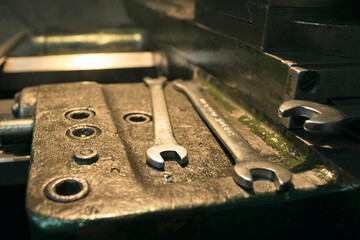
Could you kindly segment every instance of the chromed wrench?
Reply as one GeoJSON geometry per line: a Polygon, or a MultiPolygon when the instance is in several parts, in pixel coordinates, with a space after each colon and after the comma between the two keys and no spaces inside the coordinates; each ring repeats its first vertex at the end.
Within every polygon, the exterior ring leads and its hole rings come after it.
{"type": "Polygon", "coordinates": [[[291,181],[293,173],[273,163],[268,162],[262,159],[236,130],[230,125],[226,121],[204,97],[200,90],[200,86],[196,82],[190,81],[177,80],[173,83],[176,89],[183,92],[188,97],[199,114],[225,146],[234,158],[235,162],[233,178],[237,184],[246,188],[252,188],[253,184],[253,177],[260,177],[269,179],[273,181],[278,191],[283,191],[291,181]]]}
{"type": "Polygon", "coordinates": [[[154,135],[155,139],[153,144],[147,151],[147,163],[156,168],[164,169],[164,160],[177,160],[180,165],[186,164],[188,160],[187,157],[187,150],[182,146],[178,143],[174,136],[167,108],[164,92],[164,87],[168,78],[164,77],[153,78],[145,77],[143,80],[148,88],[150,92],[153,116],[154,128],[154,135]]]}

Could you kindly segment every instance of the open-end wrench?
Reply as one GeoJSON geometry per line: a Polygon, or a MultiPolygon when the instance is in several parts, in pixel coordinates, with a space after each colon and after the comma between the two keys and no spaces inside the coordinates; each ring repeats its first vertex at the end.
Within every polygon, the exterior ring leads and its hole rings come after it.
{"type": "Polygon", "coordinates": [[[152,167],[163,169],[164,167],[164,160],[177,160],[180,165],[186,164],[188,160],[187,157],[187,150],[182,146],[178,143],[174,136],[172,129],[168,112],[163,88],[167,81],[166,77],[152,78],[146,77],[143,79],[150,92],[153,116],[154,128],[154,135],[155,139],[153,144],[147,151],[147,161],[152,167]]]}
{"type": "Polygon", "coordinates": [[[273,163],[268,162],[262,159],[236,130],[230,125],[226,121],[204,97],[200,90],[200,86],[195,82],[191,81],[176,80],[174,83],[176,89],[183,92],[188,97],[199,114],[225,146],[234,158],[235,162],[233,178],[237,184],[246,188],[252,188],[253,182],[253,177],[260,177],[269,179],[273,181],[278,191],[282,191],[291,182],[292,176],[291,172],[273,163]]]}
{"type": "Polygon", "coordinates": [[[352,121],[360,119],[360,108],[352,105],[344,105],[340,106],[336,105],[326,105],[310,101],[300,100],[291,100],[283,103],[279,108],[279,117],[303,117],[308,118],[304,123],[303,127],[307,131],[313,132],[332,133],[339,133],[343,129],[344,125],[352,121]]]}

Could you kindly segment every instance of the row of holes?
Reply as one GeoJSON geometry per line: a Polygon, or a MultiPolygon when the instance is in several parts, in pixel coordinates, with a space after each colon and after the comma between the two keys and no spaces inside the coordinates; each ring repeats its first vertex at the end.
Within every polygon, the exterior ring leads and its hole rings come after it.
{"type": "MultiPolygon", "coordinates": [[[[61,178],[55,179],[49,182],[44,189],[45,195],[50,199],[54,201],[61,202],[69,202],[77,200],[82,198],[87,195],[89,188],[87,182],[82,179],[65,177],[61,178]]],[[[96,127],[87,125],[79,125],[81,126],[76,126],[69,129],[66,134],[68,136],[77,139],[86,139],[96,135],[100,134],[100,129],[96,127]]],[[[78,110],[73,110],[66,113],[65,117],[71,120],[83,120],[92,118],[95,116],[95,112],[90,110],[84,109],[78,110]]]]}
{"type": "MultiPolygon", "coordinates": [[[[44,190],[46,196],[52,200],[60,202],[68,202],[77,200],[85,196],[88,192],[89,188],[87,183],[85,180],[72,178],[60,178],[50,181],[44,190]]],[[[95,126],[83,125],[73,127],[68,130],[67,135],[73,138],[83,139],[87,139],[100,134],[101,130],[95,126]]],[[[152,118],[149,114],[138,112],[130,113],[123,116],[124,120],[130,123],[138,124],[150,122],[152,118]]],[[[83,110],[73,110],[66,113],[65,117],[71,120],[82,120],[89,119],[95,116],[95,111],[87,110],[83,110]]]]}
{"type": "MultiPolygon", "coordinates": [[[[125,120],[130,123],[146,123],[151,121],[153,119],[152,118],[149,114],[140,112],[133,112],[135,113],[130,113],[126,114],[123,116],[124,120],[125,120]]],[[[78,120],[82,120],[91,118],[95,116],[95,112],[90,110],[73,110],[68,112],[64,115],[69,119],[78,120]]]]}

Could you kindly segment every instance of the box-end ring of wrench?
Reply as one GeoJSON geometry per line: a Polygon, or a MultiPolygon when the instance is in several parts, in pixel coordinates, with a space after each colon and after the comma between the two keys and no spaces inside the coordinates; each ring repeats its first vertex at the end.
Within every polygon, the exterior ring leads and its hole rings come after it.
{"type": "Polygon", "coordinates": [[[241,135],[230,125],[225,120],[216,110],[204,97],[198,84],[192,81],[176,80],[174,83],[175,89],[185,93],[199,114],[225,146],[234,158],[235,162],[233,178],[238,185],[247,188],[253,188],[253,177],[260,177],[272,180],[275,184],[277,191],[284,191],[290,182],[291,183],[292,176],[291,172],[273,163],[262,160],[261,156],[257,154],[241,135]]]}
{"type": "Polygon", "coordinates": [[[147,163],[156,168],[164,169],[164,159],[172,159],[177,160],[180,165],[185,165],[188,161],[186,148],[185,148],[178,143],[174,136],[167,108],[164,91],[164,87],[168,78],[162,77],[155,78],[145,77],[143,80],[148,88],[150,92],[152,109],[153,114],[154,132],[154,137],[155,137],[153,145],[147,150],[147,163]]]}
{"type": "Polygon", "coordinates": [[[279,117],[303,117],[308,118],[304,123],[303,127],[307,131],[311,132],[332,133],[340,133],[344,126],[346,124],[352,121],[360,119],[360,108],[355,107],[351,105],[347,106],[327,105],[305,100],[290,100],[283,103],[279,108],[278,113],[279,117]]]}

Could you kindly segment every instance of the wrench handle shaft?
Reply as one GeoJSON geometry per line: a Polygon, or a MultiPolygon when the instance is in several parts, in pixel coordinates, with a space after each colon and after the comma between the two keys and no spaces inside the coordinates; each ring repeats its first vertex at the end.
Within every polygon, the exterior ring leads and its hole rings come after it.
{"type": "Polygon", "coordinates": [[[251,147],[239,133],[229,124],[226,121],[220,113],[216,111],[216,110],[210,102],[206,100],[203,94],[200,90],[200,87],[196,83],[178,80],[174,84],[176,89],[182,91],[189,99],[199,114],[220,140],[225,146],[232,155],[236,162],[244,160],[258,159],[258,155],[255,153],[251,147]]]}
{"type": "Polygon", "coordinates": [[[154,145],[158,145],[166,143],[169,144],[177,144],[176,138],[174,138],[171,124],[170,119],[167,108],[164,91],[164,86],[166,83],[166,78],[162,77],[157,78],[159,79],[155,79],[145,78],[144,80],[149,89],[152,103],[152,107],[154,130],[154,145]]]}
{"type": "Polygon", "coordinates": [[[174,84],[175,88],[185,93],[199,114],[220,140],[225,146],[234,158],[235,162],[233,178],[237,184],[246,188],[252,188],[253,179],[252,176],[266,178],[272,180],[276,186],[277,190],[282,191],[291,182],[292,176],[291,172],[275,164],[263,160],[252,148],[240,134],[230,125],[226,121],[205,98],[200,90],[200,87],[195,82],[178,80],[174,84]]]}

